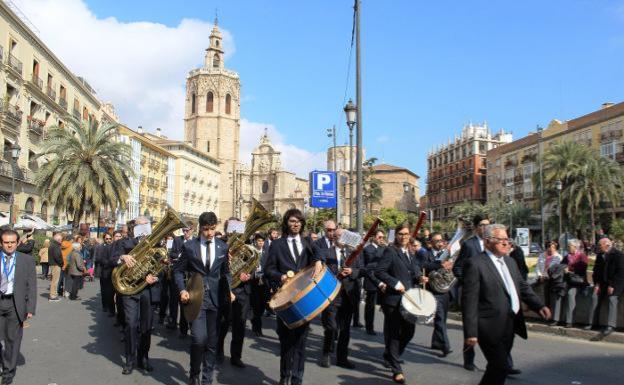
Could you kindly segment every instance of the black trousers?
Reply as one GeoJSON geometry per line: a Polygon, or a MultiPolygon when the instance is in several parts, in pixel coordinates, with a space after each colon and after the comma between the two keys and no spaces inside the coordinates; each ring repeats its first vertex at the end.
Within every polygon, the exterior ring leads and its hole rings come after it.
{"type": "Polygon", "coordinates": [[[486,370],[479,384],[482,385],[501,385],[505,383],[509,366],[509,360],[511,349],[513,345],[514,335],[514,318],[511,314],[502,319],[504,334],[499,340],[493,341],[482,338],[479,339],[479,345],[487,361],[486,370]]]}
{"type": "Polygon", "coordinates": [[[125,327],[126,325],[125,311],[123,303],[123,300],[124,296],[119,293],[115,291],[114,297],[115,305],[117,313],[117,323],[121,326],[125,327]]]}
{"type": "Polygon", "coordinates": [[[400,305],[396,306],[382,305],[382,310],[384,314],[384,335],[385,349],[383,357],[390,365],[393,374],[403,373],[399,360],[409,342],[412,339],[415,332],[415,325],[405,320],[400,313],[400,305]]]}
{"type": "Polygon", "coordinates": [[[145,288],[139,294],[129,296],[124,295],[122,299],[125,317],[125,353],[127,362],[134,363],[144,358],[147,358],[151,343],[151,332],[153,320],[153,313],[151,305],[151,301],[150,288],[145,288]]]}
{"type": "Polygon", "coordinates": [[[434,327],[431,342],[431,348],[440,350],[446,352],[450,350],[450,345],[447,333],[447,319],[450,296],[448,292],[443,294],[434,294],[437,305],[434,320],[434,327]]]}
{"type": "Polygon", "coordinates": [[[75,276],[77,275],[71,275],[70,277],[72,282],[71,287],[70,295],[69,298],[73,300],[77,299],[77,294],[79,290],[81,282],[82,282],[82,277],[81,275],[75,276]]]}
{"type": "Polygon", "coordinates": [[[280,379],[290,379],[290,385],[298,385],[302,384],[305,361],[306,343],[309,330],[309,324],[307,323],[295,329],[289,329],[278,317],[277,322],[277,332],[280,342],[280,379]]]}
{"type": "Polygon", "coordinates": [[[103,310],[113,314],[115,313],[114,293],[114,289],[111,278],[110,276],[105,278],[100,276],[100,283],[102,302],[103,310]]]}
{"type": "Polygon", "coordinates": [[[182,307],[183,306],[180,302],[178,307],[179,311],[179,329],[181,334],[186,335],[188,332],[189,328],[189,324],[185,317],[182,307]]]}
{"type": "Polygon", "coordinates": [[[266,285],[260,283],[258,279],[254,279],[252,286],[252,290],[250,299],[252,311],[253,316],[251,321],[252,325],[252,330],[256,332],[262,332],[262,316],[265,310],[266,303],[269,299],[267,296],[268,289],[267,291],[266,285]]]}
{"type": "Polygon", "coordinates": [[[217,355],[222,355],[224,351],[224,341],[230,326],[232,329],[232,337],[230,347],[230,355],[231,359],[241,359],[245,332],[246,320],[244,310],[249,306],[244,302],[249,301],[248,295],[239,294],[231,305],[230,310],[221,320],[218,345],[217,350],[217,355]]]}
{"type": "Polygon", "coordinates": [[[13,298],[0,299],[0,338],[3,342],[0,353],[2,360],[2,378],[5,379],[13,378],[16,372],[17,364],[23,333],[23,329],[18,317],[13,300],[13,298]]]}
{"type": "Polygon", "coordinates": [[[353,314],[352,318],[353,322],[353,326],[360,324],[360,312],[361,290],[361,279],[359,279],[356,284],[357,288],[355,298],[356,302],[354,305],[353,310],[353,314]]]}
{"type": "Polygon", "coordinates": [[[367,289],[365,299],[365,311],[364,309],[365,326],[367,331],[374,331],[374,324],[375,306],[377,302],[378,293],[377,290],[372,291],[367,289]]]}
{"type": "Polygon", "coordinates": [[[323,354],[329,354],[333,343],[337,335],[337,344],[336,353],[338,362],[343,362],[347,360],[348,354],[348,347],[350,339],[350,330],[354,312],[354,306],[345,298],[340,298],[340,300],[332,304],[325,309],[322,314],[322,322],[324,329],[323,354]]]}
{"type": "Polygon", "coordinates": [[[169,324],[176,325],[178,321],[179,297],[179,293],[173,279],[166,278],[161,281],[161,299],[159,307],[159,318],[162,320],[167,316],[167,311],[169,315],[169,324]]]}
{"type": "Polygon", "coordinates": [[[202,378],[201,382],[203,385],[212,384],[215,365],[219,325],[218,311],[215,309],[208,309],[204,306],[201,310],[198,318],[191,322],[191,336],[190,373],[191,377],[197,376],[201,373],[202,378]]]}

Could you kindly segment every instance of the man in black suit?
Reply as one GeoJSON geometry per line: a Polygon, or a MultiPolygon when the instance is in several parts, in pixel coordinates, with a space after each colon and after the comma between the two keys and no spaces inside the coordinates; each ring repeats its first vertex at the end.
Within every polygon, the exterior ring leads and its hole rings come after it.
{"type": "Polygon", "coordinates": [[[114,289],[112,281],[112,271],[117,265],[117,260],[113,260],[111,254],[113,239],[117,240],[121,239],[121,233],[117,230],[113,235],[107,234],[104,235],[104,243],[95,247],[96,254],[95,258],[96,262],[100,267],[100,283],[103,306],[104,310],[111,316],[115,316],[114,289]]]}
{"type": "MultiPolygon", "coordinates": [[[[457,279],[461,289],[461,285],[463,285],[463,266],[467,260],[481,254],[485,251],[484,246],[483,233],[485,229],[490,223],[489,219],[485,218],[480,215],[475,215],[473,219],[474,235],[464,241],[461,245],[460,251],[452,270],[454,275],[457,279]]],[[[473,347],[464,344],[463,351],[464,364],[463,365],[466,370],[473,371],[476,369],[474,364],[475,352],[473,347]]]]}
{"type": "MultiPolygon", "coordinates": [[[[172,280],[174,293],[170,294],[170,320],[174,327],[169,326],[170,329],[175,329],[175,324],[177,321],[179,313],[179,324],[180,338],[183,338],[187,336],[189,327],[188,323],[184,316],[184,312],[180,310],[183,305],[179,302],[179,290],[172,272],[172,280]],[[171,305],[174,301],[175,306],[171,305]]],[[[174,271],[176,265],[179,261],[182,253],[184,244],[193,240],[194,224],[190,222],[188,222],[185,228],[182,229],[183,233],[181,236],[174,237],[172,246],[169,253],[169,257],[173,261],[171,267],[174,271]]]]}
{"type": "MultiPolygon", "coordinates": [[[[148,355],[151,344],[151,337],[153,318],[152,304],[158,303],[160,299],[160,286],[156,284],[160,278],[148,273],[145,279],[147,286],[136,294],[130,295],[121,295],[125,322],[125,352],[126,360],[121,373],[127,375],[131,374],[135,366],[147,372],[155,370],[150,364],[148,355]]],[[[140,241],[151,233],[151,226],[147,217],[140,216],[135,219],[134,238],[121,239],[112,245],[111,260],[126,264],[131,269],[136,263],[135,257],[129,254],[140,241]]]]}
{"type": "Polygon", "coordinates": [[[341,279],[342,287],[339,294],[329,306],[322,312],[322,322],[324,330],[324,339],[320,366],[328,368],[330,364],[330,353],[334,340],[338,340],[336,351],[337,355],[337,365],[349,369],[354,369],[355,365],[348,360],[348,346],[350,338],[351,321],[355,311],[355,307],[359,305],[359,299],[357,293],[359,289],[357,282],[359,278],[360,269],[356,267],[348,267],[344,265],[348,256],[346,245],[339,244],[342,229],[337,229],[334,221],[330,220],[325,222],[325,236],[317,241],[313,246],[314,253],[322,260],[335,276],[341,279]]]}
{"type": "Polygon", "coordinates": [[[21,342],[23,334],[23,323],[35,314],[37,295],[35,261],[31,255],[16,252],[19,240],[19,234],[13,230],[4,230],[1,234],[2,250],[0,257],[1,270],[0,275],[0,341],[4,341],[0,352],[2,359],[2,384],[11,384],[16,373],[17,361],[20,351],[21,342]]]}
{"type": "Polygon", "coordinates": [[[589,318],[589,324],[585,329],[591,329],[595,319],[596,310],[600,309],[600,304],[604,298],[608,299],[608,313],[607,326],[602,332],[603,336],[609,335],[614,331],[617,321],[618,298],[624,291],[624,253],[614,247],[613,243],[610,239],[605,237],[598,241],[598,248],[599,254],[596,259],[593,278],[594,284],[594,288],[590,313],[589,318]]]}
{"type": "Polygon", "coordinates": [[[384,243],[385,237],[383,230],[378,230],[375,235],[371,243],[363,249],[362,262],[364,267],[363,272],[365,276],[364,283],[364,288],[366,292],[365,301],[365,308],[364,315],[367,334],[371,335],[375,335],[374,326],[374,320],[375,306],[377,302],[380,281],[374,276],[374,270],[385,249],[384,243]]]}
{"type": "Polygon", "coordinates": [[[386,286],[381,295],[381,304],[384,315],[384,332],[385,350],[383,356],[385,366],[390,367],[393,373],[393,381],[404,384],[405,378],[401,366],[401,356],[415,332],[415,325],[405,320],[400,312],[400,302],[404,292],[419,284],[421,277],[416,258],[409,253],[410,229],[409,223],[405,223],[395,227],[395,240],[393,245],[386,247],[374,270],[375,277],[386,286]]]}
{"type": "Polygon", "coordinates": [[[268,286],[264,277],[264,270],[266,263],[268,252],[264,253],[264,246],[266,243],[266,237],[260,233],[255,233],[254,238],[253,245],[261,256],[258,266],[252,275],[251,303],[252,311],[252,330],[257,337],[263,336],[262,327],[262,316],[265,310],[266,304],[270,297],[268,286]]]}
{"type": "MultiPolygon", "coordinates": [[[[431,349],[439,350],[442,352],[441,357],[445,357],[452,352],[447,332],[447,318],[450,299],[450,291],[442,293],[434,290],[429,286],[436,300],[436,310],[434,320],[434,325],[431,342],[431,349]]],[[[440,269],[444,269],[451,270],[453,266],[452,262],[448,260],[442,261],[440,258],[444,250],[445,242],[441,233],[435,232],[431,234],[432,249],[423,254],[423,259],[420,264],[421,268],[425,268],[425,274],[428,276],[430,272],[440,269]]]]}
{"type": "MultiPolygon", "coordinates": [[[[311,265],[315,265],[315,276],[323,269],[322,262],[314,255],[311,245],[304,240],[302,233],[305,227],[305,218],[299,209],[290,209],[284,214],[282,222],[282,237],[272,242],[266,264],[265,277],[281,286],[288,278],[289,271],[295,273],[311,265]]],[[[290,330],[279,317],[277,323],[277,332],[280,342],[280,385],[301,385],[304,372],[306,341],[309,329],[308,323],[290,330]]]]}
{"type": "Polygon", "coordinates": [[[463,269],[462,313],[464,330],[465,344],[471,346],[480,345],[488,363],[480,385],[495,385],[504,384],[508,371],[507,358],[513,345],[514,333],[526,339],[527,332],[520,301],[524,302],[545,319],[550,319],[550,311],[536,295],[522,277],[514,261],[508,256],[510,245],[505,225],[488,225],[484,232],[484,240],[485,252],[466,260],[463,269]]]}
{"type": "Polygon", "coordinates": [[[216,228],[218,221],[216,215],[212,212],[203,212],[199,218],[199,237],[185,243],[181,257],[174,267],[174,278],[179,290],[181,303],[188,303],[190,295],[186,288],[184,280],[185,274],[197,273],[202,275],[204,291],[203,300],[198,318],[191,322],[191,334],[192,338],[190,360],[190,385],[208,385],[212,383],[214,369],[216,361],[216,353],[219,331],[219,312],[221,307],[225,306],[223,300],[226,294],[232,296],[229,292],[229,287],[231,280],[228,257],[228,247],[226,243],[215,237],[216,228]],[[220,293],[224,288],[229,293],[220,293]]]}

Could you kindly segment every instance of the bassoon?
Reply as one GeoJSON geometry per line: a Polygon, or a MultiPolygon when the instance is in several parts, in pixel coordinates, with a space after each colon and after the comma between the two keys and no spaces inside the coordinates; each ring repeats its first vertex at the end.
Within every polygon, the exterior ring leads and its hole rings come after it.
{"type": "Polygon", "coordinates": [[[425,211],[421,211],[419,215],[419,219],[418,220],[415,228],[412,234],[412,238],[417,238],[418,236],[418,234],[423,225],[427,215],[425,211]]]}
{"type": "Polygon", "coordinates": [[[381,218],[377,217],[368,231],[362,239],[360,243],[350,254],[346,261],[345,260],[344,266],[349,267],[353,264],[363,250],[364,247],[368,241],[375,233],[379,225],[382,221],[381,218]]]}

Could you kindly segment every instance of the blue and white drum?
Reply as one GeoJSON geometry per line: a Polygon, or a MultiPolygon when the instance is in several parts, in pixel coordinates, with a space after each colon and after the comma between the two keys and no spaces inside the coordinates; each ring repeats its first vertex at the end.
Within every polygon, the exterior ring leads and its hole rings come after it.
{"type": "Polygon", "coordinates": [[[342,285],[325,265],[317,277],[313,279],[314,269],[313,265],[300,271],[286,282],[270,300],[269,305],[289,329],[294,329],[310,321],[320,314],[334,299],[339,293],[342,285]]]}

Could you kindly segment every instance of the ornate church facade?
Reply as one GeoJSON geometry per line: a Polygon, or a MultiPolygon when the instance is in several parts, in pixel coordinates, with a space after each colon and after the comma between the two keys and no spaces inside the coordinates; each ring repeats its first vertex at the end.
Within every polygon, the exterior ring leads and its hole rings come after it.
{"type": "Polygon", "coordinates": [[[271,144],[266,132],[261,137],[259,146],[253,152],[251,166],[240,164],[240,78],[236,72],[226,69],[224,65],[224,52],[222,44],[222,36],[216,20],[210,36],[203,67],[190,71],[186,83],[184,130],[185,141],[198,149],[207,153],[221,162],[220,170],[219,193],[219,214],[221,218],[237,217],[245,218],[251,205],[251,198],[256,198],[270,211],[279,214],[291,207],[306,210],[308,192],[307,181],[296,177],[295,174],[282,169],[280,155],[271,144]]]}

